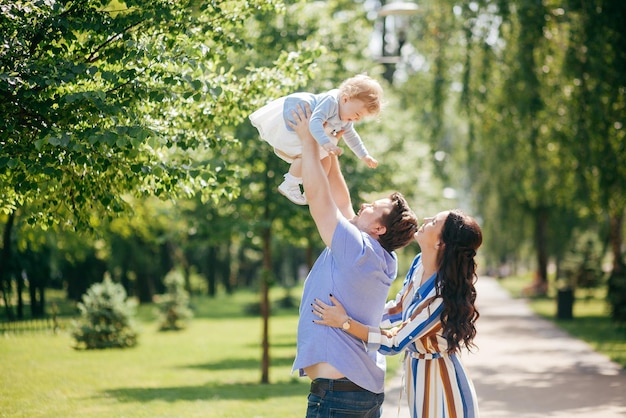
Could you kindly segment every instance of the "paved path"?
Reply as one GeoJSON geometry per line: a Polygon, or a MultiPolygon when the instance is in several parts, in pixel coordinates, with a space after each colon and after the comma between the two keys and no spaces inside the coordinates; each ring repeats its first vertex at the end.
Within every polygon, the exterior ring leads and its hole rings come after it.
{"type": "MultiPolygon", "coordinates": [[[[477,303],[481,316],[477,324],[477,335],[475,342],[480,348],[472,354],[464,353],[462,359],[469,371],[476,387],[481,418],[542,418],[547,417],[570,418],[626,418],[626,372],[606,357],[593,351],[587,344],[573,338],[557,328],[550,322],[534,315],[522,299],[513,299],[490,277],[480,277],[477,287],[478,297],[477,303]]],[[[383,418],[409,418],[405,394],[400,401],[400,411],[398,415],[398,403],[400,395],[401,377],[397,375],[387,384],[383,418]]],[[[397,361],[391,356],[387,361],[397,361]]]]}

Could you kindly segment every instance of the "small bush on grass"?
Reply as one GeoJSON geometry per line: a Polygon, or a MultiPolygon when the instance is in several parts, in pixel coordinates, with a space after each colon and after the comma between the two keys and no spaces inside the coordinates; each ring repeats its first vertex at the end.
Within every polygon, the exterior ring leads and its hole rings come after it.
{"type": "Polygon", "coordinates": [[[159,331],[181,330],[185,328],[188,320],[192,318],[193,314],[189,307],[189,294],[184,288],[184,279],[180,272],[172,271],[165,277],[164,282],[166,289],[166,293],[156,297],[156,301],[159,313],[159,331]]]}
{"type": "Polygon", "coordinates": [[[74,325],[72,335],[75,340],[74,349],[94,349],[134,347],[137,343],[137,332],[133,321],[134,311],[136,304],[132,301],[127,299],[126,291],[121,284],[113,283],[109,277],[105,277],[102,283],[96,283],[90,287],[82,298],[82,302],[77,303],[82,317],[74,325]]]}

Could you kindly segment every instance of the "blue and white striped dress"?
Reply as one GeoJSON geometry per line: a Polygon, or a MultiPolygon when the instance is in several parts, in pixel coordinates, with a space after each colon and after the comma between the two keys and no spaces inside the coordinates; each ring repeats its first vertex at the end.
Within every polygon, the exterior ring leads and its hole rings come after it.
{"type": "Polygon", "coordinates": [[[367,346],[369,350],[377,350],[384,355],[393,355],[405,351],[404,368],[404,377],[406,393],[412,418],[478,418],[478,406],[474,386],[457,354],[447,354],[447,342],[443,336],[440,315],[443,308],[442,299],[435,297],[435,274],[420,286],[423,270],[420,254],[414,260],[404,282],[404,286],[395,299],[387,303],[381,325],[383,329],[395,327],[391,336],[383,335],[378,328],[370,328],[367,346]]]}

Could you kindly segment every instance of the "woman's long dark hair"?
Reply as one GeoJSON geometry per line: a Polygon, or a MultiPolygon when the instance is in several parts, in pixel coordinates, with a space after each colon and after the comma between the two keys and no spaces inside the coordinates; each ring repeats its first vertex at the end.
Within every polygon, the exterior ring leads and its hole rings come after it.
{"type": "Polygon", "coordinates": [[[476,295],[475,282],[477,278],[475,257],[477,250],[482,243],[482,233],[480,227],[474,219],[459,210],[452,210],[447,217],[442,228],[441,239],[445,245],[438,257],[437,292],[443,299],[443,310],[441,316],[443,335],[447,339],[449,353],[455,352],[464,346],[468,349],[474,347],[473,340],[476,334],[475,322],[479,318],[479,313],[475,306],[476,295]]]}

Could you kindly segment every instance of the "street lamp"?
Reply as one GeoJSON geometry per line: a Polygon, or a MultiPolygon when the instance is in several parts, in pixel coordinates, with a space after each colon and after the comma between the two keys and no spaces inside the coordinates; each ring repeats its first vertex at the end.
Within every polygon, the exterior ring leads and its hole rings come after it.
{"type": "Polygon", "coordinates": [[[409,24],[409,17],[417,13],[419,9],[417,4],[412,2],[396,1],[386,2],[386,0],[381,0],[381,6],[377,13],[377,17],[382,18],[382,47],[381,56],[378,61],[385,66],[384,77],[389,83],[393,83],[393,78],[397,64],[402,60],[401,53],[402,47],[406,41],[407,32],[409,24]]]}

